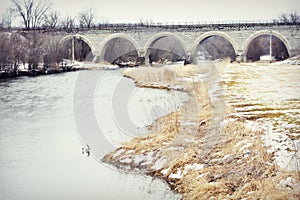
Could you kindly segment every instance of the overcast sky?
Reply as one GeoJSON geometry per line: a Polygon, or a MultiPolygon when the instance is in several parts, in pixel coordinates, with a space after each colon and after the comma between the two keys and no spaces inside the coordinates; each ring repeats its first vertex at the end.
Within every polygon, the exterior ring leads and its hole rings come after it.
{"type": "MultiPolygon", "coordinates": [[[[288,13],[292,11],[300,12],[300,0],[49,0],[52,4],[52,10],[60,11],[61,15],[66,16],[67,14],[75,16],[81,11],[90,7],[95,9],[97,14],[97,21],[105,20],[106,19],[110,22],[139,22],[140,19],[150,19],[156,22],[181,22],[216,21],[228,21],[251,20],[270,20],[278,17],[282,13],[288,13]]],[[[4,10],[11,5],[10,0],[0,0],[0,13],[3,14],[4,10]]]]}

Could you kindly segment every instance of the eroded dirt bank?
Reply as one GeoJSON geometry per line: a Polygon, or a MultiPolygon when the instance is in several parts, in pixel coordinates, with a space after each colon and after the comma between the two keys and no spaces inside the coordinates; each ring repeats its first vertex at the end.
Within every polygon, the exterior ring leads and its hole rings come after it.
{"type": "MultiPolygon", "coordinates": [[[[134,139],[124,144],[113,152],[105,156],[102,160],[123,170],[140,172],[164,179],[174,191],[182,194],[184,199],[243,199],[299,199],[299,133],[300,99],[295,93],[293,98],[281,101],[286,107],[279,105],[271,94],[277,93],[273,84],[264,83],[259,77],[267,77],[266,70],[255,71],[248,65],[242,66],[224,61],[220,63],[204,63],[198,66],[190,65],[182,67],[163,68],[137,68],[125,70],[124,75],[136,81],[137,86],[173,90],[182,90],[189,94],[190,98],[181,109],[157,120],[151,127],[148,134],[134,139]],[[288,114],[291,124],[284,132],[278,124],[287,122],[286,118],[280,118],[281,115],[276,114],[278,110],[288,114]],[[270,133],[268,123],[272,125],[274,132],[270,133]],[[270,101],[262,94],[269,92],[270,101]],[[264,91],[258,88],[269,88],[264,91]],[[250,84],[249,80],[255,81],[250,84]]],[[[300,66],[293,66],[287,74],[299,74],[300,66]]],[[[278,76],[283,78],[279,68],[270,65],[270,70],[274,69],[278,70],[278,76]]],[[[277,84],[277,87],[287,90],[284,85],[277,84]]],[[[296,88],[298,83],[295,78],[296,88]]],[[[277,96],[283,96],[280,92],[277,96]]]]}

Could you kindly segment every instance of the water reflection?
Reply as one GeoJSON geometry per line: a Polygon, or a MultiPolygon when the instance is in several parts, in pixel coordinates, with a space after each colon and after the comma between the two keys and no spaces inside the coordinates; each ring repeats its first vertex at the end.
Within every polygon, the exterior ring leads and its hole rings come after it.
{"type": "MultiPolygon", "coordinates": [[[[127,175],[81,154],[82,144],[79,139],[76,130],[73,108],[73,95],[74,87],[79,72],[36,77],[24,77],[0,82],[0,164],[0,199],[115,199],[179,199],[179,196],[173,194],[163,182],[144,176],[133,174],[127,175]]],[[[116,71],[109,75],[120,76],[120,71],[116,71]]]]}

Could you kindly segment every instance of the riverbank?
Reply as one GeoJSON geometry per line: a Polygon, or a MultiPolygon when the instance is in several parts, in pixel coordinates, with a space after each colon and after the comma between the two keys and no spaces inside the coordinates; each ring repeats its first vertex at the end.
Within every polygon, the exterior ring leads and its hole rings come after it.
{"type": "MultiPolygon", "coordinates": [[[[299,110],[293,113],[297,118],[290,117],[295,125],[287,132],[278,130],[279,134],[272,134],[266,131],[267,126],[264,121],[281,123],[286,118],[279,118],[278,112],[268,112],[280,109],[272,105],[267,106],[256,102],[249,103],[247,99],[247,92],[252,89],[252,97],[256,96],[260,88],[256,90],[257,83],[252,84],[243,83],[246,79],[246,75],[252,81],[259,76],[266,76],[266,71],[262,71],[260,75],[255,71],[248,70],[247,65],[231,64],[227,62],[214,63],[210,62],[199,66],[192,65],[167,68],[133,68],[124,71],[124,75],[133,79],[138,87],[147,87],[171,90],[179,90],[187,92],[190,98],[181,109],[157,120],[149,129],[149,134],[138,137],[124,144],[103,158],[104,161],[113,165],[120,169],[131,172],[136,171],[164,179],[174,191],[182,194],[184,199],[207,199],[211,198],[224,199],[255,199],[259,198],[282,199],[299,199],[299,131],[299,124],[296,123],[299,115],[299,110]],[[283,161],[286,165],[279,165],[279,161],[283,161]],[[249,106],[261,106],[253,108],[250,111],[249,106]],[[258,109],[262,113],[255,113],[258,109]]],[[[289,107],[284,110],[287,114],[295,105],[298,110],[300,98],[295,97],[294,101],[288,101],[289,107]]],[[[268,91],[274,89],[272,84],[260,86],[268,91]]],[[[289,73],[296,74],[300,72],[296,65],[289,73]]],[[[263,96],[261,102],[265,101],[263,96]]]]}
{"type": "Polygon", "coordinates": [[[0,74],[0,79],[15,78],[25,76],[35,76],[46,75],[62,73],[76,71],[80,70],[84,70],[87,68],[83,67],[78,68],[74,67],[61,67],[63,68],[55,69],[46,69],[42,68],[27,70],[19,70],[15,72],[11,71],[1,71],[0,74]]]}
{"type": "Polygon", "coordinates": [[[73,66],[69,63],[67,63],[61,66],[58,66],[50,68],[46,68],[41,66],[36,69],[29,69],[24,66],[19,67],[16,71],[8,70],[0,71],[0,79],[13,78],[15,78],[23,76],[33,76],[46,75],[62,73],[75,71],[82,70],[99,70],[97,69],[112,70],[119,69],[119,66],[110,64],[108,63],[102,63],[82,62],[77,62],[77,60],[73,66]]]}

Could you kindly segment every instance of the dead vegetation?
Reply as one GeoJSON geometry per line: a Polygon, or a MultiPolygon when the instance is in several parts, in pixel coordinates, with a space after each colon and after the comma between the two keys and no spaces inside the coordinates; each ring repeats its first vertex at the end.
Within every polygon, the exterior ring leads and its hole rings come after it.
{"type": "MultiPolygon", "coordinates": [[[[179,81],[183,77],[193,77],[198,73],[215,73],[204,68],[200,69],[192,66],[169,69],[162,68],[132,69],[125,71],[125,75],[134,79],[139,87],[154,85],[155,89],[158,82],[169,83],[168,88],[175,84],[184,85],[184,90],[190,94],[191,98],[182,109],[159,119],[152,126],[148,135],[137,137],[104,157],[103,160],[124,170],[137,171],[164,179],[174,191],[182,194],[183,199],[300,199],[299,171],[293,172],[288,172],[281,169],[274,162],[274,154],[268,152],[262,140],[263,131],[253,130],[246,126],[245,119],[230,119],[225,113],[223,125],[219,132],[212,131],[216,128],[212,119],[217,107],[208,94],[207,82],[201,80],[188,82],[179,81]]],[[[225,64],[221,63],[216,69],[221,75],[225,64]]]]}

